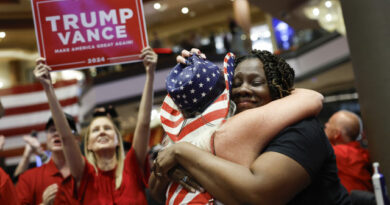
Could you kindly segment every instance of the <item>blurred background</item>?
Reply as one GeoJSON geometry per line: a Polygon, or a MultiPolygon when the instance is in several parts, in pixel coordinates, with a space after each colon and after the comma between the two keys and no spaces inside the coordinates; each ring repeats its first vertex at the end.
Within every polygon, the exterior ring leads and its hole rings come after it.
{"type": "MultiPolygon", "coordinates": [[[[339,0],[172,0],[143,0],[144,10],[147,27],[149,43],[159,54],[159,62],[156,70],[154,108],[152,112],[152,130],[151,146],[160,142],[163,135],[159,120],[159,107],[166,94],[165,87],[165,78],[170,70],[175,64],[175,58],[182,49],[200,48],[212,62],[221,65],[226,52],[231,51],[238,55],[244,54],[251,49],[268,50],[285,58],[296,71],[296,86],[316,90],[325,96],[324,108],[319,117],[322,122],[326,122],[327,118],[339,109],[347,109],[360,115],[359,96],[356,90],[354,73],[339,0]]],[[[6,136],[6,149],[0,156],[5,159],[4,163],[11,169],[17,164],[23,152],[24,144],[22,136],[36,130],[41,143],[45,142],[44,126],[50,114],[43,91],[33,77],[32,72],[38,54],[30,1],[26,0],[0,0],[0,96],[6,111],[0,123],[0,133],[6,136]]],[[[76,117],[82,129],[87,125],[97,107],[113,106],[117,112],[116,120],[120,125],[125,141],[130,142],[134,130],[140,97],[144,83],[144,68],[140,63],[136,63],[51,73],[56,83],[57,94],[66,112],[76,117]]]]}

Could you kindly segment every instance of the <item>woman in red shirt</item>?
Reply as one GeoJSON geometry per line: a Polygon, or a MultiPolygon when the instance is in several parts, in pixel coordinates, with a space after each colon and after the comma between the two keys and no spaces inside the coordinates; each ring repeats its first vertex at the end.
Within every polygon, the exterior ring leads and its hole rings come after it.
{"type": "Polygon", "coordinates": [[[54,92],[50,77],[49,71],[51,68],[43,63],[44,59],[38,59],[36,68],[34,70],[35,77],[41,82],[47,95],[54,121],[57,129],[60,134],[64,149],[66,160],[70,167],[73,180],[64,181],[62,186],[73,186],[74,193],[64,193],[61,188],[57,195],[56,201],[71,203],[92,204],[147,204],[144,190],[147,185],[147,178],[144,174],[144,170],[147,153],[150,131],[149,127],[150,121],[150,115],[153,99],[153,88],[154,72],[157,61],[157,56],[150,47],[142,49],[142,57],[146,72],[146,79],[140,105],[140,109],[131,149],[125,156],[122,140],[120,133],[112,121],[109,117],[98,117],[92,120],[84,139],[86,158],[83,158],[81,151],[67,123],[63,112],[54,92]]]}

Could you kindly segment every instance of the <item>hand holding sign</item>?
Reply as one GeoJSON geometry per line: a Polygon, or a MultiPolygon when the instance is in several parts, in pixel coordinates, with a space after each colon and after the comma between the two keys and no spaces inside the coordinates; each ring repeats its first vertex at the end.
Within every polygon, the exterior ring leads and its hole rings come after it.
{"type": "Polygon", "coordinates": [[[153,73],[155,69],[157,62],[158,57],[156,53],[155,53],[151,47],[147,47],[142,50],[142,55],[141,53],[140,57],[143,58],[143,62],[147,73],[153,73]]]}
{"type": "Polygon", "coordinates": [[[55,70],[101,66],[129,62],[141,61],[141,49],[148,46],[146,30],[144,20],[142,4],[142,0],[130,0],[126,1],[118,0],[96,0],[92,1],[80,0],[32,0],[35,26],[36,33],[40,55],[46,59],[48,65],[55,70]]]}
{"type": "Polygon", "coordinates": [[[45,64],[44,65],[45,59],[43,58],[38,58],[36,61],[36,66],[33,71],[35,78],[39,80],[43,86],[50,86],[52,82],[51,79],[51,77],[49,72],[51,69],[50,67],[45,64]]]}

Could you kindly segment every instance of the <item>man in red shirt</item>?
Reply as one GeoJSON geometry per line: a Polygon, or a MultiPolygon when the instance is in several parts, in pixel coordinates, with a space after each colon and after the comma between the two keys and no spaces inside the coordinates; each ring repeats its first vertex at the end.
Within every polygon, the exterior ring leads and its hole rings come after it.
{"type": "MultiPolygon", "coordinates": [[[[0,201],[1,203],[6,205],[19,204],[19,203],[15,188],[12,181],[11,180],[7,173],[1,168],[0,169],[0,201]]],[[[3,149],[5,138],[3,135],[0,135],[0,151],[3,149]]],[[[0,111],[0,119],[1,117],[1,110],[0,111]]],[[[0,106],[1,106],[1,102],[0,101],[0,106]]]]}
{"type": "MultiPolygon", "coordinates": [[[[46,125],[47,142],[47,147],[52,153],[50,161],[48,163],[41,166],[27,171],[20,175],[16,188],[21,204],[48,204],[53,202],[59,186],[64,179],[70,176],[70,169],[66,163],[61,141],[58,133],[56,129],[52,118],[50,118],[46,125]]],[[[75,122],[72,116],[66,115],[67,120],[73,132],[77,133],[75,122]]]]}
{"type": "MultiPolygon", "coordinates": [[[[15,204],[19,204],[19,202],[14,185],[7,173],[1,168],[0,169],[0,202],[3,204],[8,205],[15,204]]],[[[5,143],[5,137],[2,135],[0,135],[0,150],[1,152],[3,148],[5,143]]],[[[5,112],[3,105],[2,104],[0,100],[0,119],[1,119],[5,112]]]]}
{"type": "Polygon", "coordinates": [[[341,182],[350,193],[353,190],[357,190],[372,191],[371,175],[370,170],[371,167],[369,157],[368,151],[360,146],[360,143],[356,140],[360,133],[360,121],[357,115],[349,111],[341,110],[331,116],[325,126],[325,132],[334,149],[338,171],[338,175],[341,182]]]}

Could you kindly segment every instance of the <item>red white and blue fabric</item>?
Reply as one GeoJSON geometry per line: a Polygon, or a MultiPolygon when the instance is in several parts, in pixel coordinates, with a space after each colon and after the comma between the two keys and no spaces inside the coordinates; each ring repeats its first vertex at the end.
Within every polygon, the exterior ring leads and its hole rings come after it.
{"type": "MultiPolygon", "coordinates": [[[[44,129],[47,121],[51,115],[50,109],[47,100],[46,96],[40,83],[33,83],[35,84],[23,85],[4,89],[0,89],[0,98],[5,110],[5,115],[0,121],[0,134],[6,137],[5,142],[4,153],[10,153],[5,162],[9,165],[18,163],[24,148],[25,144],[24,140],[22,139],[23,135],[30,134],[32,130],[38,131],[38,138],[43,144],[45,141],[44,129]]],[[[77,80],[66,80],[62,81],[57,81],[54,85],[55,91],[58,98],[65,111],[73,116],[77,121],[77,116],[79,111],[78,96],[80,88],[78,84],[77,80]]]]}
{"type": "MultiPolygon", "coordinates": [[[[162,125],[168,137],[166,140],[168,146],[177,142],[189,142],[203,149],[210,151],[210,140],[213,133],[226,119],[231,113],[229,109],[231,105],[230,98],[231,89],[234,71],[234,54],[229,53],[225,56],[224,63],[223,74],[225,81],[225,88],[221,94],[211,99],[212,103],[200,114],[192,118],[185,119],[179,108],[169,94],[166,97],[162,105],[161,114],[161,119],[162,125]]],[[[189,192],[180,185],[176,183],[171,183],[168,187],[166,194],[166,204],[174,205],[179,204],[208,204],[212,197],[209,193],[205,192],[204,193],[198,192],[193,193],[189,192]]],[[[197,87],[201,87],[200,84],[213,76],[211,71],[209,75],[206,74],[202,76],[192,88],[187,87],[188,90],[195,89],[194,93],[198,92],[197,87]]],[[[189,98],[194,97],[191,95],[185,95],[189,98]]],[[[205,64],[196,64],[200,66],[205,64]]],[[[203,68],[200,68],[203,73],[203,68]]],[[[207,73],[207,67],[205,73],[207,73]]],[[[197,74],[194,75],[196,78],[197,74]]]]}

